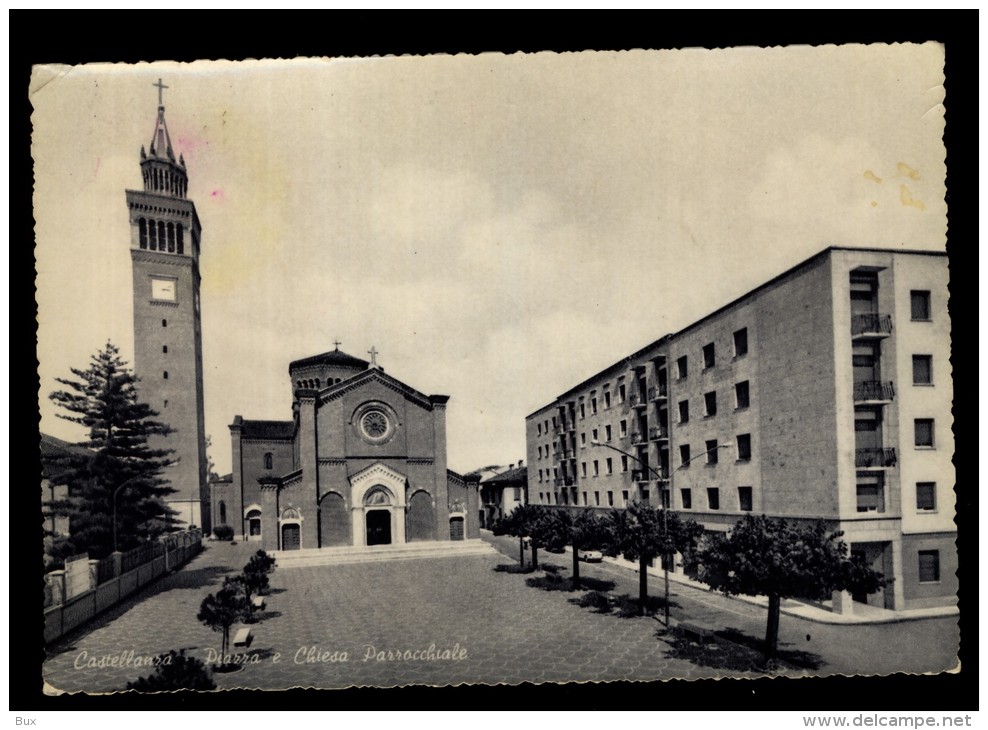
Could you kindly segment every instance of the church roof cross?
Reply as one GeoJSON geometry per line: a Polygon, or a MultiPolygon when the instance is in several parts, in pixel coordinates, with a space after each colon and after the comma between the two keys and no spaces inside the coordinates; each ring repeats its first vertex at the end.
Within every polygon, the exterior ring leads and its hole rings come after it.
{"type": "Polygon", "coordinates": [[[343,343],[337,339],[336,338],[333,342],[336,351],[339,351],[339,346],[343,343]]]}
{"type": "Polygon", "coordinates": [[[171,87],[163,84],[161,78],[159,78],[157,83],[151,85],[158,88],[159,103],[159,107],[163,106],[163,90],[171,87]]]}
{"type": "Polygon", "coordinates": [[[376,357],[379,353],[373,345],[371,349],[367,353],[370,354],[372,359],[371,364],[372,367],[377,367],[376,357]]]}

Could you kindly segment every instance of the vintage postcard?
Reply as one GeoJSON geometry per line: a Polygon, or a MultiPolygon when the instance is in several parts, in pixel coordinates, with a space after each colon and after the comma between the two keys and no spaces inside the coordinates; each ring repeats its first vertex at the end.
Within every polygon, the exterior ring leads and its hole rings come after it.
{"type": "Polygon", "coordinates": [[[796,47],[36,66],[31,82],[46,582],[43,680],[48,694],[137,691],[493,685],[780,676],[955,672],[959,640],[945,189],[943,46],[927,44],[796,47]]]}

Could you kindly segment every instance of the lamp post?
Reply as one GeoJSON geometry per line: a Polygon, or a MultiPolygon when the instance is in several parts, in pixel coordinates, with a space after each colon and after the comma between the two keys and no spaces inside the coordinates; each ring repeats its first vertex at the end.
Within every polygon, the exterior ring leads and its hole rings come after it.
{"type": "MultiPolygon", "coordinates": [[[[147,470],[139,473],[129,478],[115,488],[112,497],[112,518],[113,540],[113,552],[117,552],[118,545],[117,536],[117,499],[118,495],[123,488],[133,481],[137,479],[146,477],[154,473],[156,470],[147,470]]],[[[180,460],[176,459],[161,466],[161,468],[167,468],[173,466],[180,460]]]]}
{"type": "MultiPolygon", "coordinates": [[[[670,483],[668,507],[665,503],[665,499],[662,500],[663,527],[664,539],[663,569],[664,579],[664,624],[667,630],[670,624],[669,599],[669,575],[670,549],[668,529],[668,510],[671,506],[672,498],[671,485],[670,483]]],[[[627,452],[612,445],[595,440],[591,440],[591,445],[608,448],[631,458],[648,470],[660,481],[664,478],[660,472],[634,454],[627,452]]],[[[731,444],[720,444],[689,459],[673,471],[677,471],[687,466],[695,459],[722,448],[730,448],[731,444]]]]}

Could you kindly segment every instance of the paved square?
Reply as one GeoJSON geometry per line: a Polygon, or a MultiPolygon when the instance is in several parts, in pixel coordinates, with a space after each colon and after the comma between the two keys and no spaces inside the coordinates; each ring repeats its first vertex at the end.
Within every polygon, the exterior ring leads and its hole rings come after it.
{"type": "MultiPolygon", "coordinates": [[[[235,673],[214,675],[218,688],[261,688],[437,685],[583,681],[645,680],[723,676],[725,671],[671,656],[671,647],[658,634],[662,626],[653,619],[598,613],[575,602],[583,592],[547,591],[526,584],[531,576],[511,572],[517,562],[501,554],[331,566],[279,568],[271,576],[272,591],[260,621],[252,626],[254,641],[245,654],[251,662],[235,673]]],[[[125,689],[127,682],[151,673],[151,667],[134,665],[141,658],[180,648],[212,664],[221,638],[195,619],[201,600],[245,564],[254,546],[210,543],[202,556],[53,647],[43,673],[49,685],[63,691],[105,692],[125,689]]],[[[844,637],[852,648],[849,656],[829,650],[820,672],[793,669],[790,673],[869,672],[858,652],[873,653],[875,642],[887,646],[890,627],[831,627],[783,618],[782,646],[800,641],[806,624],[832,647],[831,637],[844,637]]],[[[760,608],[676,585],[674,592],[675,616],[684,611],[757,636],[764,630],[764,613],[760,608]]],[[[586,573],[615,581],[613,593],[634,593],[636,575],[610,566],[586,566],[586,573]]],[[[566,567],[567,556],[546,556],[552,562],[566,567]]],[[[650,584],[653,595],[661,591],[660,580],[650,584]]],[[[821,652],[820,639],[805,647],[821,652]]]]}

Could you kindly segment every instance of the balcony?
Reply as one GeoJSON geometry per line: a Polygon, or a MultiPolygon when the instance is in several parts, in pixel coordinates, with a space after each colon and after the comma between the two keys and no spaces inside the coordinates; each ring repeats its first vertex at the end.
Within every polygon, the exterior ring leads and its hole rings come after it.
{"type": "Polygon", "coordinates": [[[892,322],[891,315],[885,314],[859,314],[851,316],[851,329],[852,339],[884,338],[890,336],[892,329],[892,322]]]}
{"type": "Polygon", "coordinates": [[[633,393],[628,396],[628,404],[633,408],[647,407],[647,402],[640,393],[633,393]]]}
{"type": "Polygon", "coordinates": [[[665,399],[667,398],[667,389],[653,386],[648,389],[648,397],[649,401],[655,401],[665,399]]]}
{"type": "Polygon", "coordinates": [[[890,447],[884,448],[872,448],[856,449],[855,454],[855,466],[859,468],[876,468],[880,469],[893,467],[897,464],[895,449],[890,447]]]}
{"type": "Polygon", "coordinates": [[[637,469],[631,471],[632,477],[632,481],[646,484],[649,482],[650,474],[648,470],[637,469]]]}
{"type": "Polygon", "coordinates": [[[666,440],[670,437],[667,430],[659,426],[654,426],[649,429],[649,438],[651,441],[666,440]]]}
{"type": "Polygon", "coordinates": [[[563,486],[570,487],[574,487],[576,484],[574,477],[565,477],[563,480],[563,486]]]}
{"type": "Polygon", "coordinates": [[[558,487],[563,486],[564,486],[564,479],[560,478],[555,478],[553,481],[554,486],[558,487]]]}
{"type": "Polygon", "coordinates": [[[553,435],[562,435],[565,430],[565,424],[558,424],[553,427],[553,435]]]}
{"type": "Polygon", "coordinates": [[[892,381],[862,381],[854,383],[854,398],[855,402],[876,402],[887,403],[892,401],[894,397],[894,387],[892,381]]]}
{"type": "Polygon", "coordinates": [[[573,418],[564,423],[564,431],[567,433],[576,432],[575,415],[573,418]]]}
{"type": "Polygon", "coordinates": [[[643,443],[643,438],[641,432],[632,432],[630,435],[630,444],[637,445],[643,443]]]}

